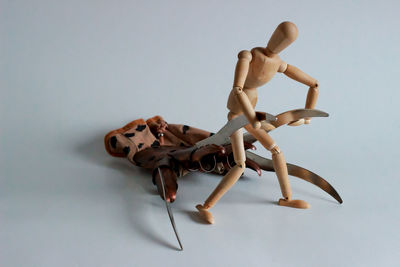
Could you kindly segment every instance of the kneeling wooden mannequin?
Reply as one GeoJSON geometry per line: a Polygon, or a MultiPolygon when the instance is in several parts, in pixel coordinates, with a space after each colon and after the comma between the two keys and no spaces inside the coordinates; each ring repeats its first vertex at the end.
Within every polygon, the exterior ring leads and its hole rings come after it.
{"type": "MultiPolygon", "coordinates": [[[[236,66],[233,87],[228,100],[227,107],[230,111],[228,114],[228,121],[240,115],[244,114],[251,123],[244,128],[257,139],[264,147],[272,153],[273,165],[278,178],[283,197],[279,200],[278,205],[305,209],[310,207],[308,203],[302,200],[293,200],[288,175],[286,164],[283,154],[274,141],[263,128],[261,123],[257,118],[254,108],[257,102],[257,88],[267,83],[278,72],[283,73],[289,77],[299,82],[309,86],[305,107],[306,109],[314,109],[318,95],[318,81],[297,68],[284,62],[278,54],[296,40],[298,33],[296,25],[290,22],[282,22],[275,30],[270,39],[266,48],[260,47],[253,48],[250,52],[245,50],[238,53],[238,61],[236,66]]],[[[218,201],[237,181],[244,171],[246,158],[243,143],[243,134],[241,128],[230,137],[233,149],[234,159],[236,164],[223,178],[219,184],[203,204],[195,206],[199,211],[201,216],[209,223],[213,223],[214,219],[209,209],[215,205],[218,201]]],[[[294,126],[310,123],[310,119],[304,119],[288,124],[294,126]]]]}

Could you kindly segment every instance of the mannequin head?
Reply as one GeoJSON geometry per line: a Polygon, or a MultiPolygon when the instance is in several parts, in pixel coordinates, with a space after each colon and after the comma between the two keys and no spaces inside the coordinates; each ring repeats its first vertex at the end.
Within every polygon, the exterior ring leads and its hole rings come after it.
{"type": "Polygon", "coordinates": [[[296,25],[294,23],[286,21],[278,25],[278,26],[273,33],[268,43],[267,48],[268,50],[274,54],[277,54],[284,50],[287,47],[296,40],[298,34],[298,30],[296,25]]]}

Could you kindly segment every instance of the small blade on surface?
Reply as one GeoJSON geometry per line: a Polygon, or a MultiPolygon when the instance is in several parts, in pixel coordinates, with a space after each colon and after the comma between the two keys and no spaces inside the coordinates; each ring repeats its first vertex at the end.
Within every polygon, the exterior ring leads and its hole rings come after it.
{"type": "Polygon", "coordinates": [[[175,223],[172,211],[170,208],[169,203],[166,198],[166,193],[164,179],[161,171],[160,168],[157,168],[160,176],[162,190],[163,192],[163,196],[166,206],[171,223],[172,226],[181,250],[182,252],[183,248],[183,247],[178,234],[175,223]]]}

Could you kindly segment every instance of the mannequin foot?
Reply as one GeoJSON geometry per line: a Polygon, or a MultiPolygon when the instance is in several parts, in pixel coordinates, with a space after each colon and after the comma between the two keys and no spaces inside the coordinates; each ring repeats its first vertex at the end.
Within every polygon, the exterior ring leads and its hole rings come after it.
{"type": "Polygon", "coordinates": [[[300,200],[293,200],[283,199],[279,199],[278,204],[278,205],[283,206],[291,207],[293,208],[306,209],[310,208],[310,206],[306,201],[300,200]]]}
{"type": "Polygon", "coordinates": [[[202,204],[201,206],[200,204],[195,207],[199,210],[199,214],[201,218],[207,222],[207,223],[212,224],[214,223],[214,219],[210,211],[209,212],[207,207],[206,209],[202,204]]]}

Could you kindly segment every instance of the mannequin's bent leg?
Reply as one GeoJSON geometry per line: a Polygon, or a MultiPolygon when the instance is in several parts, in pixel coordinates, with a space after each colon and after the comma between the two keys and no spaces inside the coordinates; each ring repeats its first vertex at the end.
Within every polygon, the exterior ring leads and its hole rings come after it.
{"type": "Polygon", "coordinates": [[[246,126],[246,130],[252,134],[264,147],[272,153],[273,166],[279,182],[281,191],[284,198],[280,199],[278,203],[279,205],[297,208],[301,208],[305,209],[311,207],[308,203],[302,200],[292,200],[292,193],[290,184],[288,176],[288,172],[285,160],[283,154],[268,133],[261,129],[255,129],[250,126],[246,126]]]}
{"type": "Polygon", "coordinates": [[[202,218],[211,224],[215,222],[212,215],[208,210],[215,205],[218,201],[237,181],[243,173],[245,168],[245,160],[246,160],[243,140],[243,136],[242,129],[235,131],[230,138],[231,140],[234,158],[236,165],[228,171],[228,172],[222,179],[218,185],[206,200],[203,205],[197,205],[196,207],[199,211],[202,218]]]}

